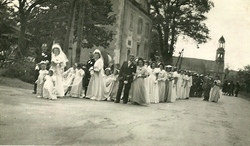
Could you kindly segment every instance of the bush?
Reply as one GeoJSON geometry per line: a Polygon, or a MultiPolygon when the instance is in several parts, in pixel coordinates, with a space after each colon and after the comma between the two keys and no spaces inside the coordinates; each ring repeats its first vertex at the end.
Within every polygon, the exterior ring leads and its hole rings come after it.
{"type": "Polygon", "coordinates": [[[34,68],[35,64],[33,62],[29,62],[19,61],[20,62],[16,62],[10,65],[9,66],[6,71],[5,70],[4,76],[14,78],[18,78],[23,81],[26,82],[31,83],[33,84],[35,80],[34,77],[34,68]]]}

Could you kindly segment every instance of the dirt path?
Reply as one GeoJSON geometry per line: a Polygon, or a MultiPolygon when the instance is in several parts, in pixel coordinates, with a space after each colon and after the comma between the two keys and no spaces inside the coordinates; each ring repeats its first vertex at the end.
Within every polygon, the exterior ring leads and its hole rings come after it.
{"type": "Polygon", "coordinates": [[[189,100],[181,100],[171,104],[167,103],[157,104],[153,104],[148,107],[130,105],[117,104],[110,102],[100,102],[83,99],[79,99],[65,98],[54,101],[45,100],[36,98],[35,95],[30,94],[32,90],[0,86],[0,144],[8,145],[13,144],[28,144],[32,145],[39,144],[78,145],[126,145],[130,146],[135,145],[147,145],[190,146],[227,146],[231,145],[240,146],[245,146],[250,144],[250,102],[242,98],[230,97],[222,97],[217,104],[203,101],[198,98],[192,98],[189,100]]]}

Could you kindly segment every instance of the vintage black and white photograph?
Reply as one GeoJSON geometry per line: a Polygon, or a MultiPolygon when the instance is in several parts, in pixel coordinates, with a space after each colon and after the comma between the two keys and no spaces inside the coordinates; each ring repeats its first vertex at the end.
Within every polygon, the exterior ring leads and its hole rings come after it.
{"type": "Polygon", "coordinates": [[[82,0],[0,0],[0,145],[71,145],[94,146],[250,146],[250,14],[250,0],[82,0]]]}

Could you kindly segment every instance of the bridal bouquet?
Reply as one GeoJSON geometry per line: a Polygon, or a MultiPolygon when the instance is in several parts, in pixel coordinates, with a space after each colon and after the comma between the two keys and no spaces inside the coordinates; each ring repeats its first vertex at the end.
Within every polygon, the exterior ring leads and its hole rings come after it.
{"type": "Polygon", "coordinates": [[[90,75],[93,75],[94,73],[93,67],[90,67],[89,72],[90,70],[90,75]]]}

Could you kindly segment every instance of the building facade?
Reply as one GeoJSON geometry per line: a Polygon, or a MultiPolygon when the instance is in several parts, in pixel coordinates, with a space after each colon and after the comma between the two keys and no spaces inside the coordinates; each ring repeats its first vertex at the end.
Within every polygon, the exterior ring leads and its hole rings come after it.
{"type": "MultiPolygon", "coordinates": [[[[107,26],[106,28],[114,32],[113,39],[110,43],[109,47],[105,49],[102,47],[82,48],[80,62],[84,63],[88,60],[88,56],[90,52],[92,52],[96,49],[104,50],[112,57],[114,64],[120,64],[127,59],[130,54],[133,54],[138,57],[142,57],[145,59],[149,58],[151,42],[150,40],[152,27],[152,21],[149,14],[149,0],[111,0],[113,10],[112,14],[116,14],[116,22],[111,26],[107,26]]],[[[70,62],[74,62],[75,56],[76,43],[75,43],[72,50],[69,53],[69,58],[70,62]]]]}

